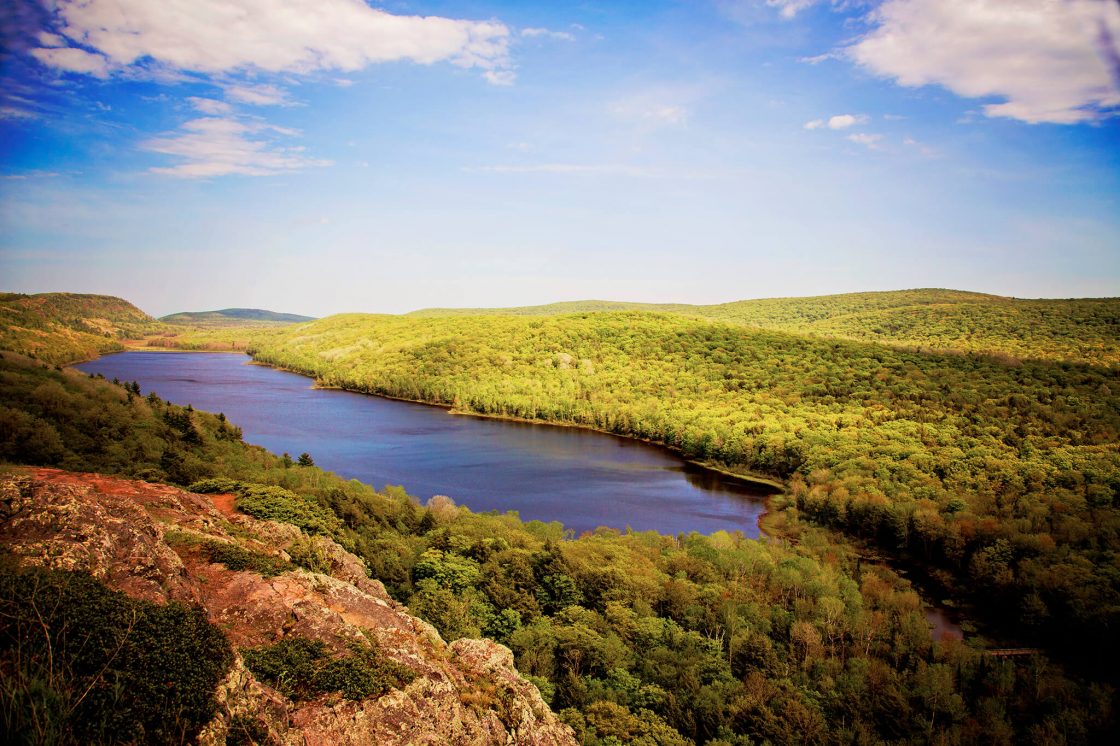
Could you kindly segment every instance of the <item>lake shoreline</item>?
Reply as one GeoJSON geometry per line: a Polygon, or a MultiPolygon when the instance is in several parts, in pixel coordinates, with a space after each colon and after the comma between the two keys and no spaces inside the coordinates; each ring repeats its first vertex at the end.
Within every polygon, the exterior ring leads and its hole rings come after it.
{"type": "Polygon", "coordinates": [[[493,414],[457,409],[453,405],[360,390],[342,385],[324,385],[319,379],[305,371],[271,363],[258,361],[250,355],[250,364],[299,375],[311,380],[315,389],[334,390],[414,404],[418,404],[442,409],[452,415],[482,419],[552,427],[568,428],[601,434],[641,443],[664,450],[692,466],[733,479],[748,486],[764,490],[768,493],[759,498],[763,504],[763,510],[754,522],[761,536],[778,536],[764,525],[764,521],[771,512],[770,501],[773,496],[786,493],[787,485],[766,476],[737,473],[723,466],[686,457],[677,448],[655,440],[622,434],[587,425],[526,418],[509,415],[493,414]]]}

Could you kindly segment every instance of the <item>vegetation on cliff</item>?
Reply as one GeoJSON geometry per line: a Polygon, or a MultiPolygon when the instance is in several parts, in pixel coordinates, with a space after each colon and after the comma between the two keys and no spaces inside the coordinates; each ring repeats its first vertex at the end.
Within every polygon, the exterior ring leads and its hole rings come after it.
{"type": "Polygon", "coordinates": [[[0,576],[0,730],[7,744],[190,743],[217,711],[214,691],[233,660],[230,645],[222,631],[207,621],[204,611],[177,603],[163,605],[134,599],[84,574],[15,566],[6,558],[0,576]]]}
{"type": "MultiPolygon", "coordinates": [[[[514,515],[477,515],[438,497],[422,508],[398,489],[380,493],[309,466],[301,467],[241,442],[236,428],[221,417],[168,404],[157,396],[4,356],[0,443],[4,460],[124,474],[185,484],[205,479],[195,490],[234,492],[241,508],[300,523],[308,534],[325,533],[362,558],[372,574],[449,638],[484,634],[513,648],[519,669],[530,675],[587,745],[628,742],[669,744],[905,742],[984,743],[1086,743],[1102,739],[1114,728],[1112,687],[1068,677],[1043,655],[1012,658],[991,657],[975,646],[931,641],[918,598],[905,582],[886,568],[868,565],[812,527],[797,523],[797,546],[724,534],[671,537],[604,530],[570,541],[559,524],[523,523],[514,515]]],[[[482,686],[463,697],[478,707],[502,709],[502,700],[482,686]]]]}

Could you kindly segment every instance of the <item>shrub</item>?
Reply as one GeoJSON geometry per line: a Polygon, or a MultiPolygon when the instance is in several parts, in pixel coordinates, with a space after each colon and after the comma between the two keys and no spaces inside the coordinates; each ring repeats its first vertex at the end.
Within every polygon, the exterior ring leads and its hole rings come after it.
{"type": "Polygon", "coordinates": [[[331,511],[309,499],[281,487],[253,484],[229,479],[217,478],[197,481],[190,485],[189,491],[203,494],[234,493],[238,495],[236,503],[237,509],[256,518],[292,524],[309,533],[331,536],[341,532],[341,522],[331,511]]]}
{"type": "Polygon", "coordinates": [[[246,665],[257,678],[293,700],[310,699],[322,693],[339,692],[348,699],[356,700],[379,696],[393,688],[399,688],[413,679],[415,675],[412,671],[392,661],[384,660],[375,646],[351,645],[351,655],[332,659],[324,642],[300,637],[288,637],[272,645],[241,650],[246,665]]]}
{"type": "Polygon", "coordinates": [[[210,562],[224,564],[229,570],[236,571],[248,570],[257,573],[266,578],[272,577],[293,568],[292,564],[280,558],[249,550],[235,543],[216,541],[206,541],[203,546],[206,554],[210,562]]]}
{"type": "Polygon", "coordinates": [[[207,621],[205,611],[175,603],[160,605],[132,598],[108,588],[86,574],[41,569],[3,567],[0,578],[0,727],[5,743],[64,743],[187,742],[216,714],[215,689],[233,659],[230,647],[222,632],[207,621]]]}

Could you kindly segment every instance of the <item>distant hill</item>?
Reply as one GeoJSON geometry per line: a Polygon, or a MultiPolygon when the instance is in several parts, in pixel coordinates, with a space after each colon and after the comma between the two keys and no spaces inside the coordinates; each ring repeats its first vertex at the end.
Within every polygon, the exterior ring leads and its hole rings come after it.
{"type": "Polygon", "coordinates": [[[182,312],[161,317],[160,321],[168,324],[202,326],[233,326],[251,324],[286,324],[313,321],[315,317],[258,309],[242,308],[230,308],[220,310],[200,312],[182,312]]]}
{"type": "Polygon", "coordinates": [[[29,295],[3,292],[0,296],[0,349],[10,350],[55,364],[68,363],[123,349],[122,340],[139,338],[158,331],[163,325],[127,301],[113,296],[65,293],[48,293],[29,295]]]}
{"type": "Polygon", "coordinates": [[[823,337],[869,341],[929,350],[994,353],[1020,358],[1035,358],[1111,364],[1120,364],[1120,299],[1029,300],[947,289],[915,289],[896,291],[854,293],[823,296],[748,300],[712,305],[621,303],[597,300],[565,302],[539,306],[487,309],[424,309],[408,315],[418,317],[479,316],[503,315],[522,316],[550,316],[617,311],[644,311],[674,314],[823,337]]]}

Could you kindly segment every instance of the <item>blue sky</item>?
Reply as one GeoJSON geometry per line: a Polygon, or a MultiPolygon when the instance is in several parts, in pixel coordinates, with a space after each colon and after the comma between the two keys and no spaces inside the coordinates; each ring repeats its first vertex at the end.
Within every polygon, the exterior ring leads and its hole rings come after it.
{"type": "Polygon", "coordinates": [[[1099,0],[693,0],[689,2],[391,2],[371,7],[359,0],[83,1],[2,0],[5,11],[0,126],[0,287],[23,292],[62,290],[121,295],[153,314],[243,305],[319,315],[343,311],[399,312],[427,306],[515,305],[585,298],[705,303],[751,298],[916,287],[952,287],[1026,297],[1120,296],[1120,4],[1099,0]]]}

